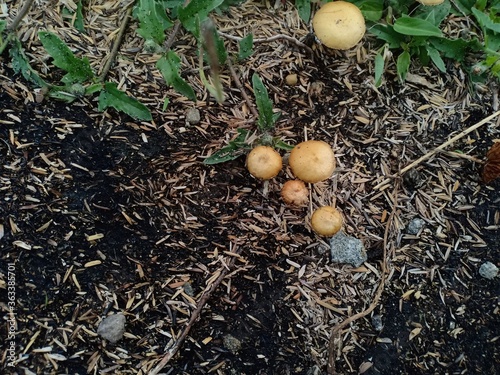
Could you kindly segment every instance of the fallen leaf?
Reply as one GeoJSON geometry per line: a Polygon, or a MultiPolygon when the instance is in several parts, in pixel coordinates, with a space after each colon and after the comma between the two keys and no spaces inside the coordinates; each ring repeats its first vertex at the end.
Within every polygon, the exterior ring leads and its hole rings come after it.
{"type": "Polygon", "coordinates": [[[483,168],[482,177],[483,182],[487,184],[491,182],[500,176],[500,142],[495,142],[488,152],[486,158],[486,162],[483,168]]]}

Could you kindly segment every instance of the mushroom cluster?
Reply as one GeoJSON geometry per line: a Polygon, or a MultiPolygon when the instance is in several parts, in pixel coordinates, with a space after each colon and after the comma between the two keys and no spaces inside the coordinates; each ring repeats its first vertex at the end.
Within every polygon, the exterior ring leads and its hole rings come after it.
{"type": "MultiPolygon", "coordinates": [[[[311,140],[298,143],[290,153],[288,162],[291,170],[296,179],[287,181],[282,185],[281,196],[284,202],[289,205],[299,207],[307,205],[309,198],[309,190],[305,183],[316,183],[330,178],[335,170],[336,162],[334,153],[330,145],[324,141],[311,140]]],[[[278,175],[283,166],[282,157],[275,149],[269,146],[260,145],[253,148],[247,156],[246,165],[249,172],[252,176],[261,180],[269,180],[278,175]]],[[[311,227],[319,236],[332,236],[341,229],[343,221],[341,213],[332,206],[325,206],[318,208],[311,216],[311,227]]]]}

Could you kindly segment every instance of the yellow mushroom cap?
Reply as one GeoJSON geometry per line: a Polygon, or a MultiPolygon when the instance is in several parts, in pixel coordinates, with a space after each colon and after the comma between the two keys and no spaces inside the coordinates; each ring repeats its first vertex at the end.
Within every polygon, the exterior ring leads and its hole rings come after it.
{"type": "Polygon", "coordinates": [[[291,151],[289,159],[289,165],[294,175],[301,180],[310,183],[315,183],[329,178],[332,174],[336,166],[335,155],[330,145],[324,141],[310,140],[297,144],[291,151]]]}
{"type": "Polygon", "coordinates": [[[309,192],[306,186],[303,181],[299,180],[289,180],[284,183],[281,190],[281,197],[287,204],[297,206],[302,206],[307,204],[309,196],[309,192]]]}
{"type": "Polygon", "coordinates": [[[419,2],[424,5],[431,6],[442,4],[445,1],[443,0],[416,0],[419,2]]]}
{"type": "Polygon", "coordinates": [[[246,160],[247,168],[251,175],[262,180],[267,180],[276,176],[282,168],[282,159],[280,154],[270,146],[260,146],[254,147],[248,155],[246,160]]]}
{"type": "Polygon", "coordinates": [[[362,38],[366,30],[365,21],[360,9],[354,4],[344,1],[334,1],[325,4],[317,11],[312,20],[312,24],[316,37],[326,46],[333,49],[345,50],[354,47],[362,38]]]}
{"type": "Polygon", "coordinates": [[[343,224],[343,220],[342,215],[337,209],[331,206],[324,206],[315,210],[312,215],[311,220],[311,225],[313,230],[319,235],[327,237],[330,237],[337,233],[341,228],[343,224]]]}

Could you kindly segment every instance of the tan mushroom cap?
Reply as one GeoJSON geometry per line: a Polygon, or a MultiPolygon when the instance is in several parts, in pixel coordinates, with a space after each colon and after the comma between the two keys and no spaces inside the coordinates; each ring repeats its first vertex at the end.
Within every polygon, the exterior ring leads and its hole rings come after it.
{"type": "Polygon", "coordinates": [[[365,33],[366,29],[364,18],[359,8],[354,4],[344,1],[335,1],[324,4],[313,17],[312,24],[316,37],[326,46],[333,49],[344,50],[352,48],[361,40],[365,33]]]}
{"type": "Polygon", "coordinates": [[[431,6],[442,4],[445,1],[443,0],[416,0],[419,2],[424,5],[431,6]]]}
{"type": "Polygon", "coordinates": [[[311,220],[311,226],[314,231],[319,235],[327,237],[330,237],[337,233],[342,227],[343,223],[343,218],[341,213],[335,208],[331,206],[324,206],[315,210],[312,215],[311,220]]]}
{"type": "Polygon", "coordinates": [[[266,180],[273,178],[279,173],[282,168],[282,159],[280,154],[276,150],[269,146],[261,146],[263,145],[254,147],[248,155],[246,160],[247,168],[250,174],[259,179],[266,180]]]}
{"type": "Polygon", "coordinates": [[[281,196],[285,203],[296,206],[302,206],[308,203],[309,197],[309,191],[303,181],[299,180],[289,180],[284,183],[281,190],[281,196]]]}
{"type": "Polygon", "coordinates": [[[293,174],[300,180],[310,183],[315,183],[329,178],[332,174],[336,166],[335,155],[330,145],[324,141],[310,140],[297,144],[291,151],[289,159],[289,164],[293,174]]]}

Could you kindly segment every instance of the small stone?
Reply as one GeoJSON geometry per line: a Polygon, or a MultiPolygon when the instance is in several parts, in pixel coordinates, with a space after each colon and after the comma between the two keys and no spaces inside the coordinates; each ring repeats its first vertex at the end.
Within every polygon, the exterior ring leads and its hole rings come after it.
{"type": "Polygon", "coordinates": [[[372,324],[373,328],[377,331],[382,331],[383,327],[382,319],[381,315],[377,314],[372,316],[372,324]]]}
{"type": "Polygon", "coordinates": [[[240,340],[229,334],[223,337],[223,341],[224,347],[234,354],[235,354],[240,350],[242,345],[240,340]]]}
{"type": "Polygon", "coordinates": [[[122,314],[116,314],[105,317],[98,326],[97,333],[103,338],[114,344],[115,343],[122,339],[125,329],[126,317],[122,314]]]}
{"type": "Polygon", "coordinates": [[[347,235],[341,231],[340,231],[330,239],[331,261],[337,263],[347,263],[357,267],[361,266],[367,259],[367,255],[363,245],[362,241],[354,237],[347,235]]]}
{"type": "Polygon", "coordinates": [[[417,234],[421,231],[425,224],[425,220],[421,219],[422,218],[414,217],[409,223],[407,227],[407,233],[412,235],[416,235],[417,234]]]}
{"type": "Polygon", "coordinates": [[[479,274],[483,277],[490,280],[494,279],[498,274],[499,270],[497,266],[491,262],[487,261],[480,266],[479,270],[479,274]]]}
{"type": "Polygon", "coordinates": [[[185,118],[186,124],[189,124],[194,125],[199,123],[201,119],[200,112],[197,108],[189,108],[186,112],[186,120],[185,118]]]}

